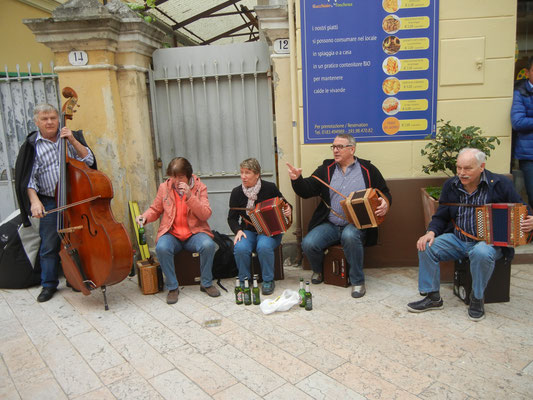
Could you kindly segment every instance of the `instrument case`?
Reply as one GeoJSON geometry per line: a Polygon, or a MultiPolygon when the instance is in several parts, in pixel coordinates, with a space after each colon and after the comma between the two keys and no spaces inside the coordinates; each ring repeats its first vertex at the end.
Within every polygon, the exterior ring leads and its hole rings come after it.
{"type": "Polygon", "coordinates": [[[325,252],[323,267],[323,275],[324,283],[342,287],[347,287],[350,285],[349,278],[349,266],[345,257],[343,249],[341,245],[335,245],[329,247],[325,252]]]}

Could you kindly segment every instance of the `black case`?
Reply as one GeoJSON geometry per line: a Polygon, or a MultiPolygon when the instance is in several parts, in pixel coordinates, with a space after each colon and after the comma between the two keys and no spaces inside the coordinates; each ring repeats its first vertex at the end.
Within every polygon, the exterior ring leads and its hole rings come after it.
{"type": "Polygon", "coordinates": [[[325,253],[323,267],[323,275],[324,283],[342,287],[347,287],[350,285],[349,278],[349,266],[345,257],[343,249],[341,245],[335,245],[328,248],[325,253]]]}
{"type": "MultiPolygon", "coordinates": [[[[284,280],[283,258],[282,243],[275,249],[274,255],[275,259],[274,268],[274,280],[284,280]]],[[[252,254],[251,267],[251,275],[250,280],[253,280],[253,275],[258,273],[258,283],[262,282],[262,275],[261,266],[258,258],[255,252],[252,254]]]]}
{"type": "MultiPolygon", "coordinates": [[[[510,290],[511,266],[512,258],[507,258],[503,257],[496,261],[494,270],[485,290],[484,299],[484,303],[489,303],[510,302],[510,290]]],[[[472,279],[470,271],[470,260],[466,258],[464,259],[455,261],[454,282],[453,293],[468,305],[470,301],[470,294],[472,290],[472,279]]]]}
{"type": "Polygon", "coordinates": [[[186,250],[182,250],[174,256],[174,265],[177,279],[180,286],[196,285],[201,283],[200,262],[200,257],[199,253],[192,253],[186,250]]]}

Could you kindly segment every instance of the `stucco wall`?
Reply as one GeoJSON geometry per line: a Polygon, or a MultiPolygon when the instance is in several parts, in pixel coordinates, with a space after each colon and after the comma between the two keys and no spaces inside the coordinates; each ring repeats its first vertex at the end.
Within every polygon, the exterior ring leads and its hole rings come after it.
{"type": "Polygon", "coordinates": [[[39,72],[38,66],[39,62],[43,62],[43,71],[47,73],[52,72],[50,64],[53,59],[53,53],[49,48],[42,44],[36,42],[33,33],[25,26],[20,22],[25,18],[46,18],[51,16],[51,14],[15,0],[1,0],[2,10],[0,13],[0,37],[2,38],[0,62],[0,68],[4,72],[4,65],[8,65],[8,72],[16,72],[16,64],[20,64],[21,72],[28,72],[27,63],[31,63],[32,67],[32,72],[39,72]]]}
{"type": "MultiPolygon", "coordinates": [[[[512,101],[517,0],[441,0],[439,14],[439,79],[437,109],[437,119],[449,120],[455,125],[468,126],[473,125],[481,127],[484,134],[498,136],[502,143],[488,160],[487,167],[496,172],[505,173],[509,172],[511,149],[511,129],[509,114],[512,101]],[[444,72],[445,84],[442,83],[444,72]],[[480,62],[481,68],[476,67],[480,62]]],[[[420,155],[420,150],[428,141],[420,140],[416,141],[370,142],[358,144],[357,153],[360,157],[372,160],[379,168],[386,178],[412,178],[426,176],[421,170],[421,166],[427,161],[420,155]]],[[[323,158],[332,157],[328,144],[301,144],[301,160],[304,176],[308,176],[323,158]]],[[[299,119],[300,143],[303,143],[303,116],[300,12],[299,1],[296,1],[296,8],[299,105],[299,119]]]]}

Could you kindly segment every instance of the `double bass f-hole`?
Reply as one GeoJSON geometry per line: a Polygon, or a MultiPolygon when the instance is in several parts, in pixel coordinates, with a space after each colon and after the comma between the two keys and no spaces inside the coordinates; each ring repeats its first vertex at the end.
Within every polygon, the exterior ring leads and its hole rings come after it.
{"type": "Polygon", "coordinates": [[[97,234],[98,232],[95,228],[94,233],[93,233],[92,229],[91,231],[91,227],[90,220],[86,214],[82,214],[81,217],[81,219],[85,219],[87,223],[87,227],[90,235],[93,237],[95,237],[97,234]]]}

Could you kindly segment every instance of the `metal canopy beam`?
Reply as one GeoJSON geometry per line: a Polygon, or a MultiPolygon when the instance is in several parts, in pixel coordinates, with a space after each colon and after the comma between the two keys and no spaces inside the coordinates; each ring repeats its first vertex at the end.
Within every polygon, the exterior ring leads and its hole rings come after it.
{"type": "Polygon", "coordinates": [[[232,5],[242,0],[228,0],[218,5],[200,13],[177,24],[173,26],[173,29],[176,30],[193,22],[205,17],[206,16],[214,13],[215,12],[232,5]]]}
{"type": "Polygon", "coordinates": [[[248,22],[229,30],[214,37],[203,42],[202,44],[208,44],[220,39],[228,36],[233,33],[250,26],[253,26],[253,22],[248,22]]]}

